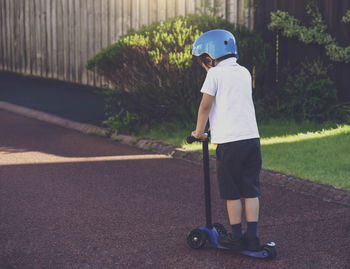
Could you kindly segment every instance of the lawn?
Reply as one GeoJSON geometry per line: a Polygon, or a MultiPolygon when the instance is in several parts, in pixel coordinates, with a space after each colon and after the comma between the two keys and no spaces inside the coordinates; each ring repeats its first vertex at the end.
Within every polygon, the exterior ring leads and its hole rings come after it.
{"type": "Polygon", "coordinates": [[[262,146],[263,166],[266,169],[272,170],[322,183],[331,185],[335,187],[342,188],[350,190],[350,125],[340,125],[335,128],[304,132],[292,135],[286,135],[274,137],[262,137],[261,142],[262,146]]]}
{"type": "MultiPolygon", "coordinates": [[[[323,123],[321,124],[310,122],[297,123],[289,121],[271,121],[259,124],[259,129],[261,137],[263,168],[329,185],[336,187],[350,190],[350,125],[339,125],[332,123],[323,123]]],[[[197,151],[201,150],[201,145],[197,143],[189,145],[185,142],[185,138],[189,135],[194,126],[187,126],[169,125],[156,128],[151,130],[147,133],[143,133],[143,136],[155,139],[192,151],[197,151]]],[[[211,154],[215,154],[215,145],[210,145],[210,150],[211,154]]]]}

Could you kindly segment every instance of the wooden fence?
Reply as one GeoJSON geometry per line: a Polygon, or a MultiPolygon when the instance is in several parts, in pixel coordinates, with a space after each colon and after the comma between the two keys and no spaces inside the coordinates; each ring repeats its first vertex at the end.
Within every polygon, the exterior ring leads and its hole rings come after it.
{"type": "MultiPolygon", "coordinates": [[[[131,28],[137,29],[142,25],[146,25],[156,21],[160,21],[174,16],[194,13],[202,6],[203,0],[0,0],[0,70],[8,71],[61,80],[99,87],[104,86],[107,82],[96,74],[85,69],[86,62],[103,48],[108,46],[114,42],[131,28]]],[[[253,27],[253,0],[209,0],[212,6],[217,8],[217,15],[221,15],[233,22],[253,27]]]]}

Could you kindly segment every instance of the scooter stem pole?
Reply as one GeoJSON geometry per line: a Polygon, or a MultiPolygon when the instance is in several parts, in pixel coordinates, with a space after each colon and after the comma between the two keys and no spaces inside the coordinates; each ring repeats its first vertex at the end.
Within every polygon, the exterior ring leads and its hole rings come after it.
{"type": "Polygon", "coordinates": [[[206,224],[207,228],[211,229],[212,227],[211,205],[211,200],[210,181],[209,160],[208,144],[208,140],[206,140],[202,143],[203,155],[203,159],[204,179],[204,189],[205,199],[206,219],[206,224]]]}

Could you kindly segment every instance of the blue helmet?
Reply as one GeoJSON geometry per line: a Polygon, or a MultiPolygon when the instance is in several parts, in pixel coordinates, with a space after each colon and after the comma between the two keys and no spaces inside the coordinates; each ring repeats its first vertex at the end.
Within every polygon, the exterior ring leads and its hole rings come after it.
{"type": "Polygon", "coordinates": [[[215,30],[207,31],[197,38],[192,47],[192,55],[199,56],[206,53],[213,59],[217,59],[225,55],[234,54],[238,60],[238,51],[236,42],[233,34],[225,30],[217,29],[215,30]]]}

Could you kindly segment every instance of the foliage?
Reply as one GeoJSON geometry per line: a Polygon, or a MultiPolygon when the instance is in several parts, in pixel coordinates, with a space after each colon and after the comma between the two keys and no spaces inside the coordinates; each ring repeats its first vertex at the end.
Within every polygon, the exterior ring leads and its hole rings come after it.
{"type": "MultiPolygon", "coordinates": [[[[337,96],[337,91],[334,83],[331,78],[334,74],[332,66],[327,66],[318,59],[313,62],[307,60],[299,66],[292,68],[290,66],[284,67],[280,80],[279,85],[281,89],[276,91],[274,96],[270,95],[265,99],[272,104],[273,109],[285,117],[293,117],[298,120],[306,119],[322,121],[330,119],[343,122],[349,122],[350,114],[350,103],[339,103],[337,96]]],[[[309,25],[305,26],[298,20],[286,12],[280,11],[271,14],[271,22],[268,26],[270,30],[274,30],[283,35],[287,37],[296,37],[302,42],[306,44],[317,44],[323,46],[327,55],[332,62],[339,62],[350,63],[350,46],[344,48],[337,45],[336,41],[327,31],[327,27],[318,8],[318,2],[313,0],[309,0],[306,8],[307,14],[310,14],[311,21],[309,25]]],[[[342,19],[343,23],[347,23],[350,16],[350,9],[342,19]]]]}
{"type": "Polygon", "coordinates": [[[260,36],[244,27],[239,27],[220,17],[203,14],[172,18],[162,23],[154,23],[137,31],[131,31],[116,43],[100,52],[96,56],[89,60],[87,65],[88,69],[94,69],[114,83],[116,87],[108,97],[108,113],[110,118],[106,123],[116,130],[136,131],[126,126],[131,124],[139,126],[172,121],[191,121],[195,120],[200,98],[200,89],[205,77],[205,72],[191,55],[192,44],[200,34],[206,31],[219,28],[231,31],[238,41],[239,53],[239,62],[251,70],[255,65],[257,85],[262,85],[263,78],[271,57],[272,47],[264,42],[260,36]],[[120,123],[111,124],[114,120],[120,123]]]}
{"type": "MultiPolygon", "coordinates": [[[[300,21],[292,16],[287,12],[282,11],[278,10],[271,13],[271,22],[268,26],[269,30],[274,30],[281,31],[282,35],[289,37],[296,37],[302,42],[307,44],[312,43],[324,46],[327,54],[332,61],[350,63],[350,46],[346,47],[342,47],[338,46],[336,40],[330,34],[326,32],[327,26],[323,19],[318,7],[315,2],[311,1],[307,6],[307,12],[312,18],[310,27],[305,26],[301,25],[300,21]]],[[[346,16],[343,17],[342,22],[349,22],[349,16],[350,11],[347,11],[346,16]]]]}
{"type": "Polygon", "coordinates": [[[334,119],[334,106],[337,105],[337,90],[333,81],[329,78],[328,73],[331,66],[325,66],[320,59],[312,62],[307,61],[302,63],[296,70],[292,70],[289,68],[286,82],[283,88],[282,103],[280,107],[280,113],[284,115],[289,116],[297,120],[315,120],[320,122],[334,119]]]}
{"type": "Polygon", "coordinates": [[[102,123],[108,127],[109,132],[113,133],[117,131],[123,133],[134,133],[137,129],[137,123],[140,121],[137,115],[128,111],[124,109],[122,105],[124,97],[123,92],[115,90],[114,91],[106,90],[104,93],[106,97],[105,99],[106,103],[106,109],[108,118],[102,123]]]}
{"type": "Polygon", "coordinates": [[[350,10],[347,10],[346,14],[342,17],[342,22],[346,23],[350,23],[350,10]]]}

